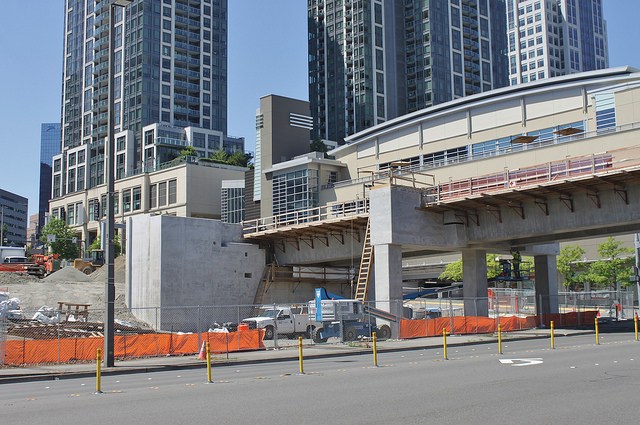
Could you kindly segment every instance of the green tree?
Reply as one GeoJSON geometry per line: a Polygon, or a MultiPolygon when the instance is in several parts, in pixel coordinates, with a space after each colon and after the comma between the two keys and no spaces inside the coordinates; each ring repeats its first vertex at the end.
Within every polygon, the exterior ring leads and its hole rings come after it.
{"type": "Polygon", "coordinates": [[[192,146],[186,146],[185,148],[180,151],[180,153],[179,157],[194,156],[198,156],[196,149],[192,146]]]}
{"type": "Polygon", "coordinates": [[[253,157],[251,153],[246,153],[239,151],[237,151],[232,154],[228,156],[227,163],[231,165],[248,168],[253,157]]]}
{"type": "MultiPolygon", "coordinates": [[[[447,265],[443,271],[439,276],[438,279],[442,281],[461,282],[463,279],[463,265],[462,258],[447,265]]],[[[501,271],[499,263],[496,259],[496,254],[486,254],[487,274],[487,278],[490,279],[494,278],[499,275],[501,271]]]]}
{"type": "Polygon", "coordinates": [[[76,236],[73,230],[62,220],[54,218],[49,220],[48,224],[43,227],[42,232],[41,241],[47,246],[51,248],[52,253],[57,254],[64,259],[73,259],[78,257],[78,246],[73,240],[76,236]],[[49,235],[52,235],[54,240],[50,243],[48,240],[49,235]]]}
{"type": "Polygon", "coordinates": [[[222,150],[216,150],[211,154],[210,154],[209,158],[212,162],[219,163],[227,164],[230,156],[226,151],[222,150]]]}
{"type": "MultiPolygon", "coordinates": [[[[114,239],[114,249],[115,257],[117,257],[122,254],[121,253],[121,247],[119,234],[115,234],[114,239]]],[[[101,240],[99,236],[98,237],[97,236],[89,247],[89,251],[97,250],[101,249],[101,240]]]]}
{"type": "Polygon", "coordinates": [[[585,276],[585,281],[590,281],[596,288],[615,288],[617,283],[620,283],[623,287],[631,284],[629,279],[632,274],[632,265],[634,264],[633,249],[623,247],[620,242],[613,237],[609,237],[607,240],[598,246],[598,253],[601,258],[590,265],[585,276]]]}
{"type": "Polygon", "coordinates": [[[327,153],[329,149],[328,148],[321,139],[315,139],[310,142],[310,152],[319,152],[324,153],[324,157],[326,158],[328,157],[327,153]]]}
{"type": "Polygon", "coordinates": [[[448,264],[443,271],[439,276],[438,279],[442,281],[461,282],[463,278],[463,264],[461,259],[448,264]]]}
{"type": "Polygon", "coordinates": [[[577,264],[583,257],[586,251],[582,247],[575,245],[569,245],[562,248],[557,258],[557,270],[564,279],[564,286],[572,290],[576,290],[582,282],[584,278],[584,275],[577,264]]]}

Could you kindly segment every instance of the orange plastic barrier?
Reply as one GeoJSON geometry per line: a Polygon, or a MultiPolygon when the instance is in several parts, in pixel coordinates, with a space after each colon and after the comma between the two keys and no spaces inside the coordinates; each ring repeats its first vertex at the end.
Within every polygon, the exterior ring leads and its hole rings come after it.
{"type": "Polygon", "coordinates": [[[514,331],[534,328],[543,325],[548,326],[552,319],[556,326],[573,326],[592,323],[597,311],[585,311],[587,312],[545,315],[541,317],[537,316],[530,316],[523,318],[514,316],[508,317],[493,318],[473,316],[460,316],[421,320],[400,320],[400,339],[407,339],[442,335],[443,329],[455,334],[476,334],[496,332],[499,323],[503,331],[514,331]]]}
{"type": "MultiPolygon", "coordinates": [[[[220,353],[264,349],[263,339],[264,330],[248,330],[243,332],[221,333],[208,332],[200,334],[185,334],[181,335],[169,334],[145,334],[114,337],[114,354],[116,358],[144,357],[170,355],[186,355],[198,353],[199,347],[199,341],[209,341],[211,353],[220,353]]],[[[104,347],[104,338],[99,336],[94,338],[77,338],[46,340],[14,340],[6,342],[5,364],[12,365],[50,363],[65,363],[75,361],[89,361],[95,359],[97,349],[104,347]]]]}

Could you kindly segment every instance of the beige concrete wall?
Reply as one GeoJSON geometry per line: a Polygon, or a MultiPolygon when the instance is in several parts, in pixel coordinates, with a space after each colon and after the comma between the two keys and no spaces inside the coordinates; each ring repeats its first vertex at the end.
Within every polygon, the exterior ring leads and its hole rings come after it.
{"type": "Polygon", "coordinates": [[[201,166],[199,167],[190,167],[187,171],[183,192],[186,194],[185,199],[186,216],[193,217],[220,219],[221,215],[221,188],[222,180],[234,180],[243,179],[245,169],[237,167],[237,169],[226,169],[220,168],[213,171],[208,167],[201,166]]]}
{"type": "MultiPolygon", "coordinates": [[[[640,89],[631,84],[627,90],[610,81],[599,82],[550,87],[501,98],[490,99],[472,104],[465,108],[437,111],[430,115],[418,116],[406,123],[364,136],[351,146],[342,147],[335,154],[336,159],[347,164],[347,169],[342,174],[345,179],[356,179],[367,175],[364,170],[376,170],[380,164],[406,159],[430,153],[526,133],[581,121],[585,123],[585,131],[589,137],[555,145],[529,148],[525,145],[523,151],[426,170],[435,176],[436,182],[442,182],[530,166],[582,155],[631,146],[638,143],[633,136],[616,134],[609,137],[595,136],[595,98],[587,93],[611,86],[616,92],[616,115],[618,127],[640,122],[640,89]]],[[[343,201],[362,193],[358,184],[334,188],[334,194],[323,193],[320,198],[343,201]]]]}
{"type": "Polygon", "coordinates": [[[640,122],[640,87],[622,91],[615,93],[616,111],[616,115],[617,125],[622,126],[640,122]]]}
{"type": "MultiPolygon", "coordinates": [[[[184,164],[151,173],[142,174],[121,179],[115,182],[115,190],[119,197],[118,204],[118,212],[115,216],[116,223],[122,224],[129,217],[147,213],[156,214],[167,214],[184,217],[220,218],[221,206],[220,193],[222,180],[243,179],[246,169],[239,167],[229,167],[225,166],[216,168],[204,165],[184,164]],[[150,185],[166,182],[168,187],[169,180],[177,180],[176,203],[150,209],[149,200],[150,185]],[[141,210],[124,212],[122,206],[122,194],[123,190],[141,187],[141,210]]],[[[80,192],[72,193],[50,201],[50,211],[56,208],[82,203],[84,210],[84,217],[75,225],[70,226],[82,241],[87,241],[90,233],[100,235],[100,222],[88,218],[88,200],[96,199],[100,200],[102,195],[106,192],[106,184],[80,192]]]]}

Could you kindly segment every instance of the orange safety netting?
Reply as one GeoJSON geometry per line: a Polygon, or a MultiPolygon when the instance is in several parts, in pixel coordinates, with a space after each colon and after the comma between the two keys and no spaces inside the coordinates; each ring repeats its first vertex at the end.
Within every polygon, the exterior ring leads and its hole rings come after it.
{"type": "Polygon", "coordinates": [[[491,333],[496,332],[499,323],[503,332],[530,329],[542,325],[548,326],[552,320],[556,326],[574,326],[593,323],[597,311],[578,312],[559,314],[554,314],[521,318],[516,316],[495,318],[468,316],[443,317],[434,319],[414,320],[401,320],[399,338],[406,339],[441,335],[445,328],[448,333],[459,334],[470,334],[491,333]]]}
{"type": "MultiPolygon", "coordinates": [[[[264,330],[248,330],[239,332],[223,333],[206,332],[201,334],[145,334],[114,337],[114,354],[116,358],[144,357],[170,355],[186,355],[198,353],[200,341],[209,341],[211,353],[220,353],[261,349],[265,348],[263,342],[264,330]]],[[[73,361],[81,361],[92,360],[96,358],[97,349],[104,348],[104,337],[93,338],[74,338],[43,340],[6,341],[5,364],[10,365],[50,363],[65,363],[73,361]]]]}

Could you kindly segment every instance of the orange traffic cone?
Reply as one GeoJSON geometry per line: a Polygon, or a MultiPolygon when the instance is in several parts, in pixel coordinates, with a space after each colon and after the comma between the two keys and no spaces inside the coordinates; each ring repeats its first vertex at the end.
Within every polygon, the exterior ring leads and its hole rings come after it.
{"type": "Polygon", "coordinates": [[[199,360],[206,360],[206,342],[203,341],[198,357],[199,360]]]}

